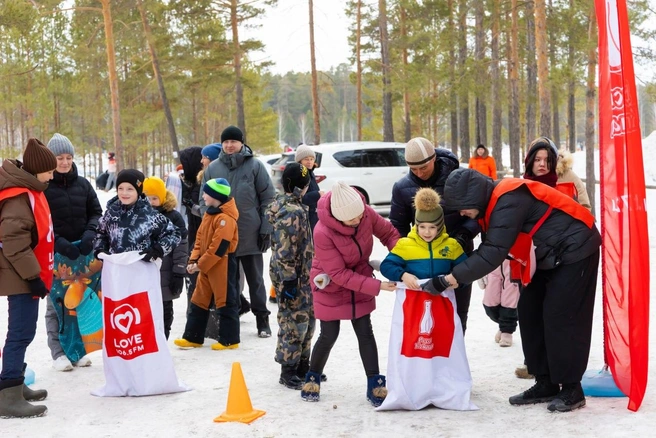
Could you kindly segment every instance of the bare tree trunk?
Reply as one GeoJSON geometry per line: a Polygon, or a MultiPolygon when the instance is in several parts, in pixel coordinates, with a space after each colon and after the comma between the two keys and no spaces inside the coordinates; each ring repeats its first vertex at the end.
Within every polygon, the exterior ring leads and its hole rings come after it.
{"type": "MultiPolygon", "coordinates": [[[[455,71],[457,59],[454,44],[449,51],[449,64],[450,68],[449,75],[449,90],[450,112],[451,142],[451,150],[455,156],[459,156],[459,146],[458,112],[458,103],[456,87],[456,75],[455,71]]],[[[449,30],[449,34],[455,39],[455,24],[453,18],[456,13],[454,4],[454,0],[448,0],[448,8],[449,12],[447,25],[449,30]]]]}
{"type": "Polygon", "coordinates": [[[540,107],[539,135],[544,136],[551,137],[551,101],[550,96],[551,90],[549,76],[547,37],[546,22],[546,9],[545,0],[535,0],[535,7],[536,43],[538,77],[538,92],[540,107]]]}
{"type": "Polygon", "coordinates": [[[159,64],[159,60],[152,40],[152,34],[147,17],[144,10],[142,0],[138,0],[137,4],[139,9],[142,20],[142,23],[148,44],[152,64],[155,77],[157,81],[160,96],[165,114],[172,148],[173,148],[175,160],[179,164],[179,148],[175,126],[165,88],[159,64]]]}
{"type": "MultiPolygon", "coordinates": [[[[568,52],[568,60],[569,74],[568,89],[567,112],[567,121],[568,147],[570,152],[574,153],[576,149],[577,138],[576,125],[575,103],[576,85],[575,70],[576,72],[575,59],[575,48],[573,47],[573,43],[575,36],[573,31],[569,31],[568,52]]],[[[572,16],[575,6],[573,0],[569,0],[569,12],[572,16]]]]}
{"type": "Polygon", "coordinates": [[[378,0],[379,6],[379,22],[381,45],[382,76],[383,80],[383,142],[394,142],[393,117],[391,83],[391,77],[389,53],[389,45],[387,25],[387,17],[386,0],[378,0]]]}
{"type": "Polygon", "coordinates": [[[313,0],[309,0],[309,19],[310,41],[311,63],[312,93],[312,104],[314,131],[314,144],[320,144],[320,121],[318,91],[318,83],[316,67],[315,51],[314,30],[313,7],[313,0]]]}
{"type": "Polygon", "coordinates": [[[558,149],[561,141],[560,136],[560,127],[559,104],[559,94],[557,86],[552,85],[552,118],[553,122],[552,133],[552,139],[558,149]]]}
{"type": "Polygon", "coordinates": [[[467,15],[468,9],[467,4],[467,0],[460,0],[458,10],[458,68],[460,76],[460,81],[458,85],[459,94],[458,99],[460,112],[459,119],[460,143],[460,159],[467,164],[470,158],[470,151],[471,147],[470,140],[469,117],[469,88],[467,82],[466,64],[467,54],[467,15]]]}
{"type": "Polygon", "coordinates": [[[509,70],[510,86],[510,97],[509,124],[508,128],[509,132],[510,159],[514,177],[520,177],[519,145],[520,141],[519,135],[520,131],[519,98],[519,79],[518,32],[518,13],[517,0],[512,0],[511,5],[511,23],[510,46],[510,61],[508,66],[509,70]]]}
{"type": "Polygon", "coordinates": [[[500,91],[499,52],[500,20],[500,4],[501,0],[493,0],[492,23],[491,48],[491,84],[492,88],[491,92],[492,100],[492,152],[498,168],[501,171],[504,167],[502,157],[502,144],[501,140],[502,124],[502,112],[500,100],[500,91]]]}
{"type": "Polygon", "coordinates": [[[358,0],[357,6],[356,41],[356,77],[357,75],[356,84],[357,101],[356,105],[357,131],[357,141],[362,141],[362,73],[361,50],[361,17],[362,1],[358,0]]]}
{"type": "MultiPolygon", "coordinates": [[[[403,96],[404,110],[404,120],[405,122],[404,139],[407,143],[411,138],[411,124],[410,101],[407,78],[404,82],[404,92],[403,96]]],[[[404,70],[407,73],[409,64],[408,59],[408,50],[407,46],[406,11],[403,5],[399,5],[400,13],[400,18],[401,36],[403,40],[402,59],[404,70]]]]}
{"type": "Polygon", "coordinates": [[[527,43],[526,63],[527,85],[526,108],[526,132],[527,142],[530,142],[537,137],[536,132],[536,99],[538,87],[537,85],[536,44],[535,17],[534,19],[535,12],[533,0],[528,0],[526,4],[527,43]]]}
{"type": "MultiPolygon", "coordinates": [[[[475,2],[475,52],[477,64],[477,69],[479,73],[478,80],[482,83],[489,83],[487,67],[485,63],[485,43],[484,12],[485,3],[482,1],[475,2]]],[[[485,93],[487,89],[479,89],[476,96],[476,144],[488,145],[487,136],[487,113],[485,93]]]]}
{"type": "Polygon", "coordinates": [[[111,102],[113,125],[114,149],[116,159],[117,171],[123,170],[124,151],[123,151],[121,127],[120,108],[118,81],[116,70],[116,66],[111,9],[111,0],[100,0],[102,5],[108,63],[108,72],[111,98],[111,102]]]}
{"type": "Polygon", "coordinates": [[[231,0],[231,5],[230,9],[231,15],[231,22],[233,42],[235,81],[236,104],[237,110],[237,125],[242,131],[244,138],[244,144],[246,141],[247,133],[246,129],[243,91],[241,67],[241,51],[238,30],[238,19],[237,12],[238,0],[231,0]]]}
{"type": "Polygon", "coordinates": [[[593,214],[595,211],[595,200],[596,180],[594,159],[595,141],[595,106],[596,90],[595,79],[597,60],[596,46],[597,36],[597,31],[594,5],[590,6],[588,37],[588,60],[586,84],[586,111],[585,134],[586,164],[586,189],[589,196],[593,214]]]}

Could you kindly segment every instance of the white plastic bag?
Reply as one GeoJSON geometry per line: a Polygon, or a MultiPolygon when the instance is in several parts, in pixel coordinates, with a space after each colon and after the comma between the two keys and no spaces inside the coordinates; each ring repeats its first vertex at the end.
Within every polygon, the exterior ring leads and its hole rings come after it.
{"type": "Polygon", "coordinates": [[[472,381],[464,343],[464,339],[460,321],[456,311],[455,293],[451,288],[436,297],[424,291],[406,290],[402,282],[397,289],[390,336],[387,373],[387,384],[388,394],[381,406],[376,410],[419,410],[431,404],[439,408],[454,410],[475,410],[479,409],[470,401],[472,381]]]}
{"type": "Polygon", "coordinates": [[[104,332],[103,341],[103,363],[106,382],[104,386],[91,393],[96,396],[141,396],[179,392],[191,389],[177,379],[172,360],[163,329],[163,311],[159,268],[158,264],[140,261],[143,256],[135,251],[111,255],[101,254],[100,258],[104,261],[101,280],[102,287],[104,332]]]}

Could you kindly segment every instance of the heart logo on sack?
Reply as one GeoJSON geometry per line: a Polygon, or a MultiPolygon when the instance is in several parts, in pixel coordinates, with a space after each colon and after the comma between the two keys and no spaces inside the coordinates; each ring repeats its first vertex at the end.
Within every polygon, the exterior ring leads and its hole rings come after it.
{"type": "Polygon", "coordinates": [[[104,295],[103,300],[104,330],[105,328],[104,345],[108,357],[119,357],[125,360],[130,360],[149,353],[155,353],[159,351],[157,344],[155,329],[148,293],[144,291],[133,294],[121,300],[113,300],[104,295]]]}
{"type": "Polygon", "coordinates": [[[125,334],[127,334],[134,320],[134,310],[130,311],[125,312],[127,313],[117,314],[115,313],[113,316],[114,325],[125,334]]]}

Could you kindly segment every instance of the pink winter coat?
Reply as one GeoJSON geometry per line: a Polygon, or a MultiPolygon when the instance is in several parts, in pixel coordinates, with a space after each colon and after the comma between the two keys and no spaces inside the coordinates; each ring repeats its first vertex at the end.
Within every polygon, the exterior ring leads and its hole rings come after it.
{"type": "Polygon", "coordinates": [[[348,227],[333,217],[330,208],[331,192],[319,199],[317,210],[319,221],[314,230],[314,257],[310,274],[316,318],[323,321],[357,319],[372,312],[375,308],[375,297],[379,294],[381,281],[373,277],[373,268],[368,264],[373,248],[373,237],[374,235],[391,251],[401,236],[391,223],[383,218],[370,207],[365,205],[364,215],[361,222],[357,228],[348,227]],[[326,288],[318,289],[314,283],[314,277],[325,272],[331,280],[326,288]]]}

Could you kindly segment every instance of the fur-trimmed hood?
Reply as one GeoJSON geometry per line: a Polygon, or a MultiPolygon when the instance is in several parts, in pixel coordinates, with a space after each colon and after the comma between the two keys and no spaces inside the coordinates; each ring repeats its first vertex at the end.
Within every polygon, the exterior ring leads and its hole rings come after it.
{"type": "Polygon", "coordinates": [[[573,165],[573,155],[565,148],[561,148],[558,152],[559,157],[556,168],[556,173],[560,179],[567,171],[572,169],[573,165]]]}
{"type": "Polygon", "coordinates": [[[166,192],[166,196],[164,201],[161,205],[162,210],[166,212],[169,212],[177,208],[177,199],[175,195],[171,192],[168,189],[166,192]]]}

